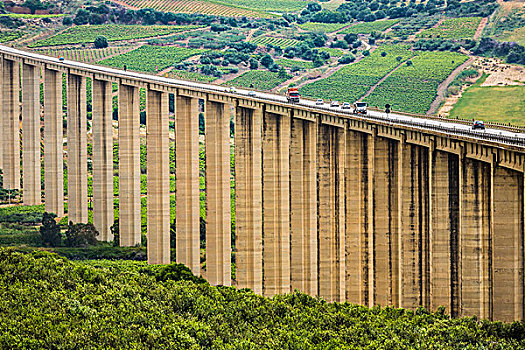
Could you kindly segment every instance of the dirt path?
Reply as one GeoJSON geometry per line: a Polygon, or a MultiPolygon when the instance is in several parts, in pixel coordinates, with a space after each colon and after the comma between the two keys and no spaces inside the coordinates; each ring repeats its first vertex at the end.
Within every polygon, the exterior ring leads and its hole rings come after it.
{"type": "MultiPolygon", "coordinates": [[[[382,78],[374,85],[373,85],[367,93],[358,100],[358,101],[362,101],[363,99],[367,97],[384,81],[392,74],[400,68],[401,68],[404,63],[405,65],[406,60],[402,62],[391,71],[382,78]]],[[[416,56],[412,56],[409,60],[414,58],[416,56]]]]}
{"type": "Polygon", "coordinates": [[[457,75],[467,67],[471,65],[474,61],[474,57],[469,57],[469,59],[455,69],[438,87],[437,91],[437,95],[426,114],[426,115],[430,115],[435,114],[439,107],[441,103],[445,98],[445,93],[447,88],[450,84],[457,76],[457,75]]]}
{"type": "Polygon", "coordinates": [[[480,22],[480,23],[473,37],[474,41],[475,40],[479,39],[485,27],[488,22],[488,18],[486,17],[484,17],[480,22]]]}

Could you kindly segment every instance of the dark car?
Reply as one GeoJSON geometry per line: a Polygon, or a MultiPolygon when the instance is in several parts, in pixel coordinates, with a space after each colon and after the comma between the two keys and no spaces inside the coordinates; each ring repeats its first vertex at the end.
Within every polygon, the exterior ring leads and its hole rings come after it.
{"type": "Polygon", "coordinates": [[[472,125],[472,129],[474,130],[476,129],[480,129],[484,130],[485,129],[485,125],[483,121],[477,120],[478,121],[474,121],[472,125]]]}

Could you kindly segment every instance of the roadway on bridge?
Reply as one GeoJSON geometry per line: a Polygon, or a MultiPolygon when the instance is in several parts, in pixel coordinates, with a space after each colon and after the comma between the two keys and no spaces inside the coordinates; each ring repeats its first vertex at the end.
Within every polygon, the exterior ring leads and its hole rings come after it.
{"type": "MultiPolygon", "coordinates": [[[[151,83],[167,84],[178,87],[194,88],[210,92],[235,95],[250,99],[257,99],[277,102],[294,106],[306,107],[312,111],[321,113],[327,111],[350,117],[355,117],[350,110],[343,110],[339,107],[331,107],[327,104],[319,106],[312,100],[302,98],[300,103],[294,104],[288,103],[285,96],[261,92],[256,92],[254,97],[249,95],[250,90],[237,89],[231,94],[229,88],[220,86],[162,77],[88,64],[69,60],[65,60],[24,51],[0,45],[0,52],[13,54],[19,56],[57,65],[62,65],[66,68],[74,68],[94,73],[99,73],[113,75],[118,77],[135,79],[151,83]]],[[[369,111],[368,116],[359,116],[359,118],[368,118],[394,124],[408,125],[419,129],[437,131],[464,136],[474,139],[502,142],[518,146],[525,147],[525,132],[518,133],[501,129],[488,128],[484,130],[472,130],[471,126],[450,121],[421,118],[402,114],[390,113],[387,118],[386,113],[378,111],[369,111]]]]}

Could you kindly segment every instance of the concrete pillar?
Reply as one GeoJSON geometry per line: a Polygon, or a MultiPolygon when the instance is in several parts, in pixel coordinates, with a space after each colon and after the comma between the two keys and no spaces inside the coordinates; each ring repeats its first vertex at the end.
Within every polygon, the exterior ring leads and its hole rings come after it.
{"type": "Polygon", "coordinates": [[[120,246],[134,246],[141,243],[141,201],[140,178],[140,114],[139,91],[138,87],[120,84],[118,92],[119,94],[119,126],[118,130],[119,142],[119,234],[120,246]]]}
{"type": "Polygon", "coordinates": [[[460,316],[469,316],[476,315],[482,318],[489,318],[491,306],[489,292],[490,277],[489,266],[490,212],[490,202],[491,174],[490,164],[466,158],[463,161],[462,177],[461,209],[460,258],[461,306],[460,316]]]}
{"type": "Polygon", "coordinates": [[[430,264],[431,268],[430,273],[430,309],[435,310],[440,306],[444,306],[447,312],[456,318],[458,314],[458,243],[459,221],[459,156],[439,151],[435,151],[432,156],[432,216],[432,231],[430,264]]]}
{"type": "Polygon", "coordinates": [[[112,118],[112,83],[108,81],[93,79],[92,83],[93,95],[92,103],[93,109],[92,128],[93,136],[93,224],[100,234],[98,239],[102,241],[113,241],[113,235],[109,229],[113,224],[114,220],[113,199],[113,141],[112,118]]]}
{"type": "Polygon", "coordinates": [[[211,285],[231,285],[231,205],[230,180],[230,105],[208,101],[206,107],[205,131],[206,135],[206,239],[206,278],[211,285]]]}
{"type": "Polygon", "coordinates": [[[523,205],[523,173],[495,166],[493,174],[494,185],[493,200],[494,219],[493,246],[492,252],[493,256],[493,319],[508,322],[523,320],[524,315],[523,300],[523,260],[524,256],[523,243],[523,205]]]}
{"type": "Polygon", "coordinates": [[[369,306],[369,272],[370,268],[368,248],[373,221],[373,182],[374,164],[373,160],[374,150],[372,136],[348,130],[347,135],[346,204],[346,218],[347,222],[346,241],[346,300],[350,302],[369,306]]]}
{"type": "Polygon", "coordinates": [[[290,162],[290,143],[291,127],[289,115],[278,115],[266,112],[263,118],[263,138],[262,142],[263,154],[263,259],[264,280],[263,291],[265,296],[272,296],[277,294],[290,292],[290,162]]]}
{"type": "Polygon", "coordinates": [[[397,292],[396,285],[397,277],[394,271],[394,266],[397,266],[397,251],[398,229],[399,225],[398,218],[399,205],[397,200],[398,194],[397,168],[399,167],[397,160],[397,147],[396,142],[378,137],[375,141],[374,160],[374,174],[373,183],[374,191],[373,195],[374,221],[373,244],[372,243],[374,271],[373,281],[374,304],[387,305],[394,305],[397,292]]]}
{"type": "Polygon", "coordinates": [[[200,275],[200,216],[199,193],[199,102],[197,98],[182,96],[177,96],[176,107],[176,227],[176,254],[177,262],[182,263],[191,269],[194,274],[200,275]]]}
{"type": "MultiPolygon", "coordinates": [[[[3,131],[3,126],[4,128],[3,121],[4,119],[3,116],[0,120],[0,169],[3,169],[3,160],[4,156],[3,147],[4,142],[3,131]]],[[[3,55],[0,55],[0,101],[4,101],[3,97],[4,87],[4,75],[3,71],[4,71],[3,55]]],[[[4,112],[3,107],[0,107],[0,110],[4,116],[4,112]]]]}
{"type": "Polygon", "coordinates": [[[20,112],[19,93],[20,63],[3,58],[3,79],[2,83],[3,95],[2,137],[3,149],[3,186],[7,189],[20,189],[20,125],[19,120],[20,112]]]}
{"type": "Polygon", "coordinates": [[[41,173],[40,142],[41,138],[40,131],[40,75],[41,67],[22,63],[22,124],[23,162],[23,201],[25,205],[37,205],[41,203],[41,173]]]}
{"type": "Polygon", "coordinates": [[[319,230],[318,247],[319,295],[327,301],[344,301],[346,296],[345,289],[345,212],[344,175],[346,144],[345,130],[326,125],[320,125],[318,139],[318,191],[319,205],[318,224],[319,230]]]}
{"type": "Polygon", "coordinates": [[[169,186],[169,126],[168,93],[154,90],[147,89],[146,113],[147,119],[147,221],[147,251],[149,264],[166,264],[170,263],[170,209],[169,186]]]}
{"type": "Polygon", "coordinates": [[[262,174],[261,170],[262,162],[262,110],[237,107],[236,111],[235,134],[235,175],[236,197],[235,201],[236,209],[236,270],[237,284],[239,288],[249,288],[258,294],[262,294],[262,174]]]}
{"type": "Polygon", "coordinates": [[[44,71],[44,170],[45,192],[45,211],[54,213],[59,217],[64,216],[63,156],[63,107],[62,72],[51,70],[46,68],[44,71]]]}
{"type": "Polygon", "coordinates": [[[298,119],[292,119],[292,130],[290,152],[290,199],[291,221],[290,225],[291,237],[291,284],[292,290],[297,289],[310,295],[318,295],[317,258],[317,151],[317,123],[298,119]]]}
{"type": "Polygon", "coordinates": [[[86,90],[86,77],[69,74],[68,79],[67,114],[67,150],[68,158],[67,162],[68,168],[68,219],[74,223],[88,223],[87,176],[87,123],[86,90]]]}

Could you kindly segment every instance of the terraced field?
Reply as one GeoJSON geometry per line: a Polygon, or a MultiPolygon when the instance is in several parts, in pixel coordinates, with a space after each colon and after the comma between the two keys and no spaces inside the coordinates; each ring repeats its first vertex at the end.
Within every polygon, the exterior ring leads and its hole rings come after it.
{"type": "Polygon", "coordinates": [[[295,67],[303,68],[306,69],[310,69],[314,68],[313,62],[311,61],[304,61],[300,60],[288,59],[282,58],[284,59],[279,59],[275,62],[281,66],[290,68],[295,67]]]}
{"type": "Polygon", "coordinates": [[[101,35],[106,37],[108,41],[113,41],[139,39],[171,34],[204,27],[198,25],[176,26],[170,26],[156,25],[152,26],[132,25],[83,25],[69,28],[58,34],[32,44],[28,47],[34,47],[53,46],[71,44],[92,43],[96,37],[101,35]]]}
{"type": "Polygon", "coordinates": [[[122,68],[126,65],[128,69],[137,71],[148,72],[153,72],[160,71],[168,67],[181,62],[190,57],[201,54],[209,50],[196,49],[192,49],[170,46],[163,47],[144,45],[139,48],[117,56],[99,62],[100,64],[113,67],[122,68]]]}
{"type": "Polygon", "coordinates": [[[173,78],[185,80],[197,81],[198,82],[208,83],[217,80],[217,78],[212,76],[205,75],[197,72],[192,72],[181,70],[174,70],[176,69],[172,70],[168,73],[168,77],[173,78]]]}
{"type": "Polygon", "coordinates": [[[8,31],[4,32],[0,32],[0,43],[2,43],[18,39],[24,35],[22,32],[16,31],[8,31]]]}
{"type": "Polygon", "coordinates": [[[448,77],[455,68],[467,60],[467,56],[459,53],[449,52],[444,52],[418,51],[416,57],[411,59],[412,65],[405,64],[399,69],[394,72],[373,91],[365,100],[367,102],[372,105],[383,106],[388,102],[394,110],[416,113],[425,113],[429,108],[432,102],[436,98],[438,85],[448,77]]]}
{"type": "Polygon", "coordinates": [[[63,57],[68,60],[72,60],[86,63],[95,62],[102,60],[110,56],[118,55],[134,49],[134,47],[110,47],[102,49],[40,49],[34,50],[35,52],[46,55],[56,57],[63,57]]]}
{"type": "Polygon", "coordinates": [[[298,40],[283,38],[279,38],[268,36],[262,35],[250,40],[250,42],[263,46],[269,45],[278,46],[282,48],[290,47],[291,46],[295,46],[299,44],[298,40]]]}
{"type": "Polygon", "coordinates": [[[239,6],[247,8],[261,11],[276,12],[280,13],[293,12],[299,11],[306,7],[307,3],[306,1],[290,0],[266,0],[262,1],[258,0],[219,0],[218,2],[227,4],[235,6],[239,6]]]}
{"type": "Polygon", "coordinates": [[[463,17],[461,18],[448,19],[444,21],[438,26],[434,28],[430,28],[425,30],[418,35],[418,37],[425,38],[457,39],[469,38],[473,37],[481,21],[482,17],[463,17]]]}
{"type": "Polygon", "coordinates": [[[113,0],[113,2],[135,9],[150,8],[160,11],[178,13],[195,13],[231,17],[240,17],[261,18],[274,17],[270,14],[262,11],[256,11],[246,8],[239,7],[219,2],[214,2],[206,0],[113,0]]]}
{"type": "Polygon", "coordinates": [[[360,23],[353,25],[341,31],[340,34],[369,34],[373,32],[382,32],[398,23],[400,21],[397,19],[393,19],[389,20],[380,20],[372,22],[368,22],[360,23]]]}
{"type": "Polygon", "coordinates": [[[356,63],[347,65],[342,68],[327,78],[319,80],[301,87],[300,91],[302,95],[314,98],[332,99],[342,101],[353,102],[361,97],[374,85],[382,78],[402,62],[414,56],[407,45],[392,45],[381,47],[374,51],[367,57],[356,63]],[[386,56],[382,57],[382,52],[386,52],[386,56]]]}

